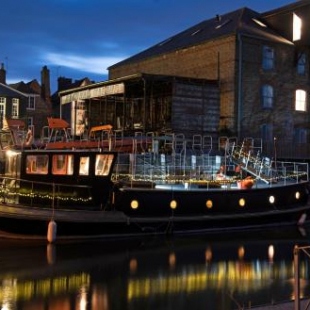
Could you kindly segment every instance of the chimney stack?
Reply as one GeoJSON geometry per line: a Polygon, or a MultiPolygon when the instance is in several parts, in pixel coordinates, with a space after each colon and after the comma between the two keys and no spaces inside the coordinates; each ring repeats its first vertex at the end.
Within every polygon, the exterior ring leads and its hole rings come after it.
{"type": "Polygon", "coordinates": [[[44,66],[42,69],[41,74],[41,96],[46,102],[50,102],[51,97],[50,82],[50,73],[48,68],[46,67],[48,66],[44,66]]]}
{"type": "Polygon", "coordinates": [[[6,84],[6,70],[4,69],[4,65],[5,64],[1,63],[0,76],[0,83],[5,84],[6,84]]]}

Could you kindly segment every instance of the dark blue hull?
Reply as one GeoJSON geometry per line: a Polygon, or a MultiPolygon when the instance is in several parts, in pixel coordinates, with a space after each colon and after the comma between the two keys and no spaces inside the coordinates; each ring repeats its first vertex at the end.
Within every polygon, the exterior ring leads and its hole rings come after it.
{"type": "Polygon", "coordinates": [[[114,195],[113,202],[108,209],[95,211],[87,210],[69,210],[53,209],[26,206],[0,205],[0,229],[5,237],[36,239],[34,238],[47,238],[48,225],[51,220],[55,221],[57,228],[56,239],[115,238],[130,238],[144,235],[161,234],[188,234],[212,231],[225,231],[264,227],[291,225],[301,225],[306,222],[310,214],[310,206],[308,202],[308,182],[301,182],[283,186],[276,186],[245,190],[233,189],[220,189],[172,190],[126,187],[117,189],[114,195]]]}

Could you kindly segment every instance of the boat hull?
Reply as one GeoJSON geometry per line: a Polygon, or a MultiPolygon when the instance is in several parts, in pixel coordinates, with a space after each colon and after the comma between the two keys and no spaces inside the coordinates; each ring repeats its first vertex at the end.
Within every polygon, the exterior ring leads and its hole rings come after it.
{"type": "Polygon", "coordinates": [[[282,210],[288,210],[297,206],[305,205],[308,200],[308,182],[287,184],[267,185],[255,188],[241,190],[236,187],[216,188],[187,188],[182,185],[177,186],[171,185],[159,186],[151,188],[147,188],[131,186],[124,186],[119,188],[116,196],[116,208],[129,215],[136,216],[156,215],[159,216],[168,216],[172,214],[176,216],[201,215],[213,216],[218,215],[229,215],[255,213],[282,210]],[[133,204],[137,205],[134,208],[133,204]]]}
{"type": "Polygon", "coordinates": [[[48,227],[49,222],[53,220],[57,226],[56,240],[67,239],[104,238],[130,238],[143,235],[164,234],[179,234],[202,233],[210,231],[225,231],[286,225],[302,225],[310,215],[310,206],[308,202],[308,183],[297,183],[284,188],[282,186],[262,189],[240,190],[176,190],[172,191],[142,188],[119,188],[115,194],[114,203],[109,210],[90,211],[84,210],[55,210],[43,208],[31,208],[26,206],[0,205],[0,228],[3,237],[17,238],[40,239],[47,237],[48,227]],[[133,200],[138,201],[139,206],[135,209],[131,207],[133,200]],[[274,203],[269,203],[270,196],[274,196],[274,203]],[[212,206],[208,205],[207,201],[212,201],[212,206]],[[244,205],[239,204],[244,199],[244,205]],[[175,200],[175,205],[170,202],[175,200]]]}

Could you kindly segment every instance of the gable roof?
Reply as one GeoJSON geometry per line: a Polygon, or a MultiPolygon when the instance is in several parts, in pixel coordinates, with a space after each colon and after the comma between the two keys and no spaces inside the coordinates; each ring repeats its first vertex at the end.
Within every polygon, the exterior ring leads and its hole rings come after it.
{"type": "Polygon", "coordinates": [[[276,29],[284,36],[288,38],[293,38],[293,15],[295,14],[302,19],[302,36],[300,40],[293,43],[300,45],[304,45],[309,46],[310,42],[310,21],[309,17],[310,13],[310,0],[302,0],[290,4],[273,10],[262,13],[262,16],[270,26],[276,29]]]}
{"type": "Polygon", "coordinates": [[[27,95],[22,92],[15,89],[5,84],[1,83],[0,84],[0,96],[9,97],[19,97],[24,96],[22,97],[27,97],[27,95]]]}
{"type": "Polygon", "coordinates": [[[235,11],[222,15],[218,15],[214,18],[206,20],[194,26],[189,28],[184,31],[161,42],[135,55],[109,67],[108,69],[121,65],[138,61],[152,57],[197,45],[225,36],[240,34],[242,35],[258,37],[265,40],[279,42],[287,44],[291,44],[291,42],[278,34],[278,33],[266,25],[263,25],[265,21],[261,18],[261,14],[247,8],[242,8],[235,11]]]}
{"type": "Polygon", "coordinates": [[[13,84],[8,85],[16,90],[17,90],[26,94],[40,94],[41,92],[41,87],[37,80],[35,79],[31,81],[27,83],[21,81],[20,82],[13,84]]]}

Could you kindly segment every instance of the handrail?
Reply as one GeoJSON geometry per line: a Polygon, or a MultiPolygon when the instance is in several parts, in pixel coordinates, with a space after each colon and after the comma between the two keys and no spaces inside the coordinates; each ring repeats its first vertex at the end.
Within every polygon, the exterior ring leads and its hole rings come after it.
{"type": "Polygon", "coordinates": [[[30,205],[32,205],[35,198],[47,200],[51,201],[51,207],[53,207],[53,202],[57,201],[58,203],[62,201],[66,202],[69,201],[78,201],[82,203],[86,203],[92,200],[90,193],[91,186],[87,185],[76,185],[61,183],[34,181],[24,179],[2,176],[0,177],[1,183],[0,192],[0,196],[3,200],[3,202],[8,202],[15,201],[16,198],[28,197],[30,200],[30,205]],[[77,193],[82,193],[84,188],[84,193],[89,193],[88,197],[77,196],[77,193]],[[23,187],[19,186],[23,183],[23,187]]]}
{"type": "MultiPolygon", "coordinates": [[[[125,159],[121,161],[121,154],[114,170],[114,177],[116,180],[124,178],[138,180],[158,181],[169,180],[179,182],[211,181],[215,181],[215,175],[224,159],[223,157],[207,155],[204,154],[200,155],[185,154],[183,161],[175,160],[173,154],[163,154],[146,153],[142,154],[131,154],[129,161],[125,163],[125,159]]],[[[301,163],[278,161],[276,167],[269,167],[268,174],[264,175],[265,183],[272,187],[277,185],[277,181],[287,182],[288,180],[292,180],[297,183],[302,179],[308,182],[308,163],[301,162],[301,163]]],[[[226,167],[228,171],[231,171],[231,175],[225,181],[226,184],[235,182],[241,177],[235,174],[235,163],[232,166],[226,167]]],[[[260,172],[260,178],[255,179],[262,180],[262,172],[260,172]]]]}

